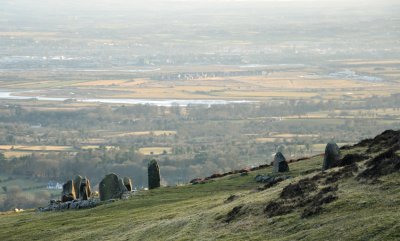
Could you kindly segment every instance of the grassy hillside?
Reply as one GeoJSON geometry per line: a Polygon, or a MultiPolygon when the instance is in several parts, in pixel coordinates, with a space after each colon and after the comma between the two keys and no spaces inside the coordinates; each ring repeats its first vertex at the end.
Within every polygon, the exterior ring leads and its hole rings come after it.
{"type": "Polygon", "coordinates": [[[272,168],[268,167],[251,172],[247,175],[234,174],[209,180],[205,184],[189,185],[177,187],[165,187],[149,191],[142,191],[127,200],[121,200],[91,209],[72,211],[39,213],[33,210],[17,213],[10,212],[0,214],[0,240],[400,240],[400,165],[399,148],[400,132],[386,132],[372,140],[364,141],[355,146],[342,149],[342,156],[349,154],[358,154],[363,155],[357,163],[349,162],[321,173],[323,156],[318,156],[305,160],[290,163],[290,178],[268,188],[255,181],[256,174],[271,174],[272,168]],[[236,195],[232,202],[227,199],[232,195],[236,195]]]}

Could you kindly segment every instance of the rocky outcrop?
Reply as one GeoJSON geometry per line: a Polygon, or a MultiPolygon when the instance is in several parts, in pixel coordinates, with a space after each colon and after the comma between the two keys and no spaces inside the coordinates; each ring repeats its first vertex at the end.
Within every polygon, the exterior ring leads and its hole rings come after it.
{"type": "MultiPolygon", "coordinates": [[[[382,133],[376,136],[375,138],[371,139],[366,139],[360,142],[353,146],[354,147],[366,147],[368,148],[366,152],[369,153],[373,153],[381,151],[382,149],[386,149],[391,148],[397,145],[397,146],[400,145],[400,130],[394,131],[396,130],[387,130],[382,133]]],[[[347,149],[352,147],[349,146],[343,149],[347,149]]]]}
{"type": "Polygon", "coordinates": [[[54,200],[50,200],[49,204],[45,207],[39,207],[37,210],[41,212],[52,211],[62,211],[70,209],[83,209],[92,208],[98,206],[101,202],[97,199],[91,199],[89,200],[75,200],[64,202],[62,202],[54,200]]]}
{"type": "Polygon", "coordinates": [[[292,177],[290,176],[285,175],[279,176],[261,175],[260,174],[255,177],[255,181],[264,184],[263,186],[258,187],[257,191],[262,191],[267,189],[277,184],[278,183],[290,178],[292,177]]]}
{"type": "Polygon", "coordinates": [[[379,177],[391,174],[400,171],[400,145],[396,145],[391,148],[385,151],[380,154],[369,160],[365,163],[366,169],[361,172],[357,177],[358,180],[365,180],[376,181],[379,177]]]}
{"type": "Polygon", "coordinates": [[[311,179],[307,178],[299,180],[297,183],[291,183],[283,188],[278,199],[270,201],[265,207],[264,211],[267,217],[281,216],[292,212],[296,210],[302,210],[300,217],[305,218],[321,213],[323,210],[323,206],[336,200],[338,197],[336,193],[338,189],[338,184],[328,184],[325,186],[320,186],[319,180],[324,178],[326,176],[320,176],[311,179]]]}

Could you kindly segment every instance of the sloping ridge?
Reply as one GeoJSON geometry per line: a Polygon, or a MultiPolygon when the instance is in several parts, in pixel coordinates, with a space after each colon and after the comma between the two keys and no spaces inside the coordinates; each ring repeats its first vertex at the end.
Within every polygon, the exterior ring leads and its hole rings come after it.
{"type": "Polygon", "coordinates": [[[190,184],[178,187],[166,187],[139,193],[128,200],[123,200],[86,210],[40,213],[33,210],[21,213],[5,213],[0,215],[0,240],[189,240],[400,240],[400,153],[400,131],[388,130],[372,139],[364,140],[355,145],[341,148],[342,156],[339,164],[335,167],[322,172],[323,156],[319,155],[300,161],[290,161],[290,173],[274,174],[270,165],[265,165],[257,168],[234,171],[226,174],[216,174],[211,177],[198,180],[197,185],[190,184]],[[266,185],[259,184],[255,179],[267,174],[279,181],[266,185]]]}

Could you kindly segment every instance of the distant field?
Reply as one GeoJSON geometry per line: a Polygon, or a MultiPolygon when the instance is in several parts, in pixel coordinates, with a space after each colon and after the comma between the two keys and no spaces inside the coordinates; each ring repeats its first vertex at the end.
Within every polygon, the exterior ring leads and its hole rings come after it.
{"type": "Polygon", "coordinates": [[[106,140],[102,138],[91,138],[87,139],[84,143],[85,145],[89,143],[92,144],[101,144],[105,142],[106,140]]]}
{"type": "MultiPolygon", "coordinates": [[[[328,112],[328,111],[311,112],[301,116],[301,118],[314,119],[324,119],[329,118],[329,115],[335,115],[336,118],[349,119],[361,118],[374,119],[386,119],[390,118],[399,119],[400,117],[400,111],[395,108],[378,108],[374,109],[366,109],[344,110],[336,110],[328,112]]],[[[300,117],[296,115],[297,116],[285,116],[281,119],[297,119],[300,117]]]]}
{"type": "MultiPolygon", "coordinates": [[[[86,145],[79,147],[83,150],[96,149],[100,148],[100,145],[86,145]]],[[[107,149],[117,148],[115,146],[105,146],[106,150],[107,149]]]]}
{"type": "Polygon", "coordinates": [[[317,137],[320,135],[306,134],[300,134],[284,133],[273,133],[270,135],[276,138],[291,138],[300,137],[298,138],[305,137],[317,137]]]}
{"type": "Polygon", "coordinates": [[[0,145],[0,150],[10,150],[29,151],[69,151],[73,150],[73,147],[69,146],[33,146],[15,145],[0,145]]]}
{"type": "Polygon", "coordinates": [[[32,152],[26,151],[4,151],[6,152],[2,152],[6,158],[11,158],[15,157],[17,158],[25,156],[28,156],[32,154],[32,152]]]}
{"type": "Polygon", "coordinates": [[[272,143],[279,140],[277,139],[279,138],[274,138],[266,137],[264,138],[256,138],[255,141],[261,143],[272,143]]]}
{"type": "Polygon", "coordinates": [[[2,31],[1,33],[0,31],[0,36],[7,36],[24,37],[28,37],[26,36],[33,37],[52,37],[58,34],[55,32],[40,32],[20,31],[10,32],[2,31]]]}
{"type": "Polygon", "coordinates": [[[26,92],[22,95],[29,96],[37,95],[70,98],[125,98],[148,99],[241,99],[255,100],[278,99],[304,99],[315,98],[328,100],[333,99],[340,99],[355,100],[376,95],[387,95],[400,92],[400,85],[394,83],[400,82],[400,69],[393,66],[400,63],[400,60],[381,61],[367,60],[341,60],[333,63],[342,65],[334,70],[330,70],[317,66],[304,66],[284,67],[280,66],[249,68],[244,68],[236,66],[162,66],[153,72],[128,75],[117,72],[107,72],[110,79],[103,78],[104,72],[84,72],[68,73],[67,80],[54,80],[54,76],[46,72],[35,71],[23,73],[19,73],[21,79],[33,79],[29,81],[7,82],[0,82],[0,88],[8,89],[33,90],[40,90],[35,93],[26,92]],[[177,78],[180,73],[194,73],[209,73],[208,76],[197,77],[177,78]],[[378,77],[384,81],[371,81],[363,80],[362,76],[378,77]],[[355,76],[340,75],[344,71],[355,72],[355,76]],[[213,71],[219,73],[224,72],[228,76],[212,76],[213,71]],[[171,76],[169,81],[157,79],[161,76],[171,76]],[[263,71],[263,74],[251,75],[252,71],[263,71]],[[236,73],[230,76],[230,72],[236,73]]]}
{"type": "Polygon", "coordinates": [[[146,147],[144,148],[140,148],[138,151],[144,155],[159,155],[164,153],[165,151],[168,154],[172,153],[172,148],[168,147],[146,147]]]}
{"type": "Polygon", "coordinates": [[[361,60],[351,60],[353,61],[348,61],[347,64],[354,65],[363,65],[367,64],[376,65],[391,65],[395,64],[398,65],[400,64],[400,60],[383,60],[377,61],[369,60],[371,61],[361,60]]]}
{"type": "Polygon", "coordinates": [[[167,135],[165,136],[176,135],[177,133],[176,131],[166,130],[156,130],[154,131],[143,131],[131,132],[127,132],[115,134],[110,135],[107,137],[117,137],[134,136],[140,136],[147,135],[160,136],[167,135]]]}
{"type": "MultiPolygon", "coordinates": [[[[0,145],[0,150],[2,150],[4,155],[7,157],[18,157],[30,155],[33,153],[40,154],[48,154],[48,152],[54,152],[75,151],[74,147],[70,146],[28,146],[14,145],[16,146],[10,145],[0,145]]],[[[79,147],[84,150],[91,149],[96,149],[100,148],[100,145],[83,145],[79,147]]],[[[108,145],[104,147],[108,149],[115,148],[116,148],[116,146],[112,146],[108,145]]]]}
{"type": "Polygon", "coordinates": [[[302,138],[314,138],[319,137],[319,135],[311,134],[303,134],[283,133],[270,133],[268,137],[261,137],[255,138],[255,141],[261,143],[265,143],[282,142],[284,139],[286,142],[290,142],[297,138],[301,139],[302,138]]]}
{"type": "Polygon", "coordinates": [[[116,85],[120,85],[128,81],[122,80],[97,80],[95,81],[83,81],[80,83],[73,84],[73,86],[105,86],[116,85]]]}

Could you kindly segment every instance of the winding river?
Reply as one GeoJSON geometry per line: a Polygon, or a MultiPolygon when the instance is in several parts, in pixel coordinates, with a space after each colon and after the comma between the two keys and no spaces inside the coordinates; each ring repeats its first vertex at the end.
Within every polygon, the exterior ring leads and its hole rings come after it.
{"type": "Polygon", "coordinates": [[[100,103],[123,104],[146,104],[158,106],[172,106],[176,105],[180,106],[197,105],[222,105],[236,103],[249,103],[254,101],[242,100],[220,100],[198,99],[121,99],[99,98],[71,98],[53,97],[31,96],[22,96],[17,94],[22,92],[17,92],[1,91],[0,89],[0,99],[4,99],[23,100],[35,99],[41,101],[64,101],[72,99],[78,102],[95,102],[100,103]]]}

